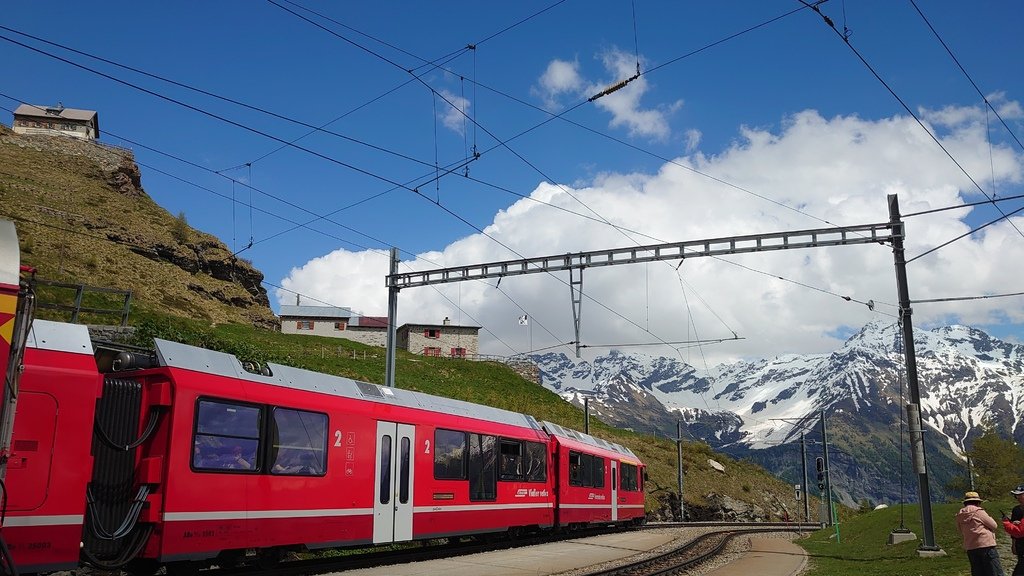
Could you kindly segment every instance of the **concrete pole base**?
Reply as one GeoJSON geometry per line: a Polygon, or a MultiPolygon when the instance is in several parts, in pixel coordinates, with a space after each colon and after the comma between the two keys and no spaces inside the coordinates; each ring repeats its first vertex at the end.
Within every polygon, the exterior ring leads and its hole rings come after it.
{"type": "Polygon", "coordinates": [[[888,540],[888,544],[891,545],[897,544],[908,541],[917,540],[916,536],[913,532],[906,530],[902,531],[898,530],[893,530],[889,535],[888,540]]]}
{"type": "Polygon", "coordinates": [[[933,549],[918,549],[918,556],[922,558],[928,558],[943,557],[947,555],[945,551],[940,548],[935,548],[933,549]]]}

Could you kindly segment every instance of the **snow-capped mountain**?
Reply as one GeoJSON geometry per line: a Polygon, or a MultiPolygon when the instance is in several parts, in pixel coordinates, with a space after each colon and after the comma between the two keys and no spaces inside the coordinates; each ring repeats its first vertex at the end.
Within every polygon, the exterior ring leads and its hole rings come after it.
{"type": "MultiPolygon", "coordinates": [[[[792,453],[802,431],[792,423],[804,418],[807,437],[821,439],[815,416],[824,409],[833,455],[833,481],[849,504],[862,498],[887,501],[898,498],[901,441],[902,406],[907,402],[900,329],[876,320],[848,339],[840,349],[829,354],[780,356],[751,362],[737,362],[702,370],[675,359],[614,351],[590,361],[574,360],[561,353],[531,356],[539,366],[543,384],[577,405],[589,396],[592,413],[613,424],[674,437],[678,419],[685,425],[684,437],[704,441],[717,449],[767,462],[771,468],[799,482],[799,447],[782,462],[775,455],[792,453]]],[[[980,330],[963,326],[949,326],[930,331],[914,330],[922,411],[926,424],[937,433],[927,434],[929,467],[933,493],[942,494],[946,483],[961,470],[959,455],[987,422],[1024,441],[1024,428],[1017,425],[1024,413],[1024,347],[995,339],[980,330]]],[[[807,450],[812,457],[819,446],[807,450]]]]}

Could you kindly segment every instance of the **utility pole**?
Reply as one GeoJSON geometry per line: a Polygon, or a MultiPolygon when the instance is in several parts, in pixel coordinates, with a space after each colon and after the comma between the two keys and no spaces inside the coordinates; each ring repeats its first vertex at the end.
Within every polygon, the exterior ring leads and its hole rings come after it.
{"type": "MultiPolygon", "coordinates": [[[[395,285],[389,285],[388,290],[388,322],[385,375],[385,386],[393,388],[395,384],[395,366],[397,330],[397,307],[398,295],[400,288],[395,285]]],[[[397,274],[399,261],[397,247],[392,247],[390,251],[390,276],[397,274]]]]}
{"type": "Polygon", "coordinates": [[[903,334],[904,353],[906,362],[909,402],[906,407],[911,446],[912,464],[918,476],[919,498],[922,517],[923,539],[918,551],[920,556],[945,555],[935,542],[923,434],[923,427],[920,412],[920,397],[912,321],[912,314],[903,241],[906,232],[901,217],[897,196],[891,193],[888,198],[892,244],[899,302],[899,311],[903,334]]]}
{"type": "Polygon", "coordinates": [[[824,411],[820,411],[820,416],[823,450],[825,485],[825,491],[823,495],[827,498],[827,502],[828,526],[834,525],[834,521],[832,495],[832,488],[830,480],[830,469],[827,436],[824,411]]]}
{"type": "Polygon", "coordinates": [[[584,432],[589,434],[589,422],[590,418],[589,409],[589,397],[584,396],[584,413],[585,418],[584,425],[584,432]]]}
{"type": "Polygon", "coordinates": [[[800,441],[801,447],[802,475],[802,479],[804,515],[804,519],[805,523],[809,522],[809,509],[808,488],[806,450],[805,434],[801,433],[800,441]]]}
{"type": "Polygon", "coordinates": [[[677,486],[679,498],[680,512],[680,520],[685,522],[685,508],[683,494],[684,473],[683,464],[682,433],[682,428],[681,421],[677,419],[677,437],[676,441],[677,445],[677,486]]]}

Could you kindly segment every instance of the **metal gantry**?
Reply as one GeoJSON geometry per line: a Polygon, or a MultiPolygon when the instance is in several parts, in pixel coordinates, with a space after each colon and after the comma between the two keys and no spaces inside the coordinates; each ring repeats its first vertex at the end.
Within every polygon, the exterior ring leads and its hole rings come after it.
{"type": "MultiPolygon", "coordinates": [[[[391,273],[385,278],[389,293],[389,307],[388,358],[385,379],[389,387],[394,385],[394,351],[396,344],[397,297],[400,290],[406,288],[531,274],[569,271],[577,357],[579,352],[583,270],[587,268],[661,261],[683,260],[689,258],[722,256],[736,254],[863,244],[890,244],[893,250],[901,319],[903,324],[908,383],[911,398],[907,408],[916,414],[916,420],[909,423],[920,435],[921,421],[918,409],[920,402],[912,329],[910,321],[911,310],[903,245],[904,229],[896,195],[888,196],[889,222],[882,223],[725,237],[526,258],[402,273],[397,272],[397,250],[392,250],[391,273]]],[[[934,540],[923,442],[919,442],[920,449],[915,452],[915,467],[918,471],[924,533],[920,551],[939,550],[934,540]]]]}

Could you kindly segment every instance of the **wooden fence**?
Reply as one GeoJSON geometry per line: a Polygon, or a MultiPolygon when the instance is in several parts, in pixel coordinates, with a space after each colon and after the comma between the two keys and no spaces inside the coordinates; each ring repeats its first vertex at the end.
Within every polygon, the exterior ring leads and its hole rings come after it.
{"type": "MultiPolygon", "coordinates": [[[[54,288],[57,293],[67,290],[74,290],[73,304],[64,304],[45,301],[40,297],[36,307],[71,312],[70,322],[77,323],[82,313],[106,315],[120,315],[120,326],[126,326],[130,310],[132,291],[70,283],[64,283],[40,279],[36,279],[35,284],[54,288]],[[122,305],[117,308],[104,308],[84,305],[84,301],[88,299],[89,294],[105,294],[112,295],[123,301],[122,305]]],[[[66,301],[63,297],[57,296],[54,300],[66,301]]]]}

